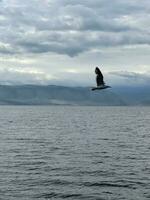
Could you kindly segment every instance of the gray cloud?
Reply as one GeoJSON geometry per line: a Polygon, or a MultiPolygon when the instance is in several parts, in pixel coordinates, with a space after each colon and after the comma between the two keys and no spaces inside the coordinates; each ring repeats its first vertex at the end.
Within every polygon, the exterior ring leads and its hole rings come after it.
{"type": "Polygon", "coordinates": [[[46,74],[42,72],[34,71],[36,72],[32,71],[28,70],[28,71],[18,69],[11,67],[13,68],[5,68],[0,70],[0,84],[45,84],[49,82],[50,80],[50,78],[48,79],[46,74]]]}
{"type": "MultiPolygon", "coordinates": [[[[8,69],[6,68],[4,68],[0,70],[0,84],[6,84],[10,85],[17,84],[17,85],[24,84],[46,84],[63,85],[68,86],[66,85],[73,86],[82,86],[80,85],[87,86],[89,83],[89,79],[90,81],[92,86],[92,79],[89,75],[90,74],[82,73],[77,73],[67,72],[54,74],[54,76],[47,76],[47,73],[42,72],[37,70],[31,70],[31,71],[27,69],[25,70],[20,69],[22,68],[17,68],[13,67],[8,69]]],[[[95,82],[95,78],[94,80],[93,82],[95,82]]]]}
{"type": "MultiPolygon", "coordinates": [[[[71,86],[93,86],[96,84],[95,81],[95,76],[89,73],[67,72],[60,73],[60,72],[51,76],[47,76],[47,73],[42,72],[38,71],[23,70],[19,68],[12,68],[14,67],[7,69],[5,68],[0,70],[0,84],[49,84],[71,86]]],[[[149,85],[150,79],[150,73],[138,73],[126,71],[116,71],[114,72],[104,73],[104,76],[106,84],[111,85],[116,85],[116,84],[129,86],[140,85],[149,85]]]]}
{"type": "Polygon", "coordinates": [[[150,73],[138,73],[134,72],[122,71],[118,71],[114,72],[111,72],[108,74],[112,75],[122,78],[124,81],[125,82],[128,84],[130,83],[138,85],[139,84],[144,84],[149,85],[150,79],[150,73]]]}
{"type": "Polygon", "coordinates": [[[93,1],[89,0],[84,1],[74,0],[57,0],[53,1],[43,0],[35,1],[37,0],[28,0],[20,2],[19,0],[15,0],[11,5],[9,1],[10,0],[1,2],[0,15],[0,38],[2,42],[10,45],[12,50],[5,48],[0,48],[0,53],[4,54],[15,53],[40,53],[53,52],[59,54],[65,54],[71,56],[75,56],[83,52],[109,47],[133,45],[150,45],[150,40],[149,35],[150,15],[148,14],[150,7],[150,3],[148,0],[144,0],[141,6],[141,0],[136,0],[132,1],[126,0],[113,0],[111,3],[110,0],[97,0],[93,1]]]}

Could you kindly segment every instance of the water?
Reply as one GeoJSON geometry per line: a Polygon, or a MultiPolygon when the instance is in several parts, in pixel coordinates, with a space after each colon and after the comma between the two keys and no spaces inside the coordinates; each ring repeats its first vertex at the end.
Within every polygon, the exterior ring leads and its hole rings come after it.
{"type": "Polygon", "coordinates": [[[89,200],[146,200],[150,199],[150,140],[149,136],[150,130],[150,107],[74,107],[32,106],[0,106],[0,199],[5,200],[28,200],[38,199],[42,200],[49,199],[59,200],[63,199],[74,200],[84,199],[89,200]]]}

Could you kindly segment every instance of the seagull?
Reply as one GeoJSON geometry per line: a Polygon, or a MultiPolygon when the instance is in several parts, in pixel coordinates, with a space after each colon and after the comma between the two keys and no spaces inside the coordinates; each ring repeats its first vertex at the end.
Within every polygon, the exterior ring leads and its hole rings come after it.
{"type": "Polygon", "coordinates": [[[104,86],[105,85],[103,75],[99,68],[97,66],[95,69],[96,76],[97,74],[96,79],[97,87],[102,86],[104,86]]]}
{"type": "Polygon", "coordinates": [[[92,90],[99,90],[109,88],[111,87],[106,85],[105,84],[103,75],[101,71],[97,66],[95,69],[96,79],[97,87],[93,87],[92,90]]]}

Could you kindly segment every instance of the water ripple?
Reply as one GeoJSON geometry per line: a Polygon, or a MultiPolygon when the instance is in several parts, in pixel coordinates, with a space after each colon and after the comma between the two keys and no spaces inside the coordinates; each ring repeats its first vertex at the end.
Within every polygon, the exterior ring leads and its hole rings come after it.
{"type": "Polygon", "coordinates": [[[150,158],[149,136],[150,128],[149,123],[150,115],[150,108],[134,107],[76,107],[63,106],[55,107],[42,107],[22,106],[16,107],[5,106],[0,108],[0,134],[1,138],[0,143],[0,199],[5,200],[31,200],[38,199],[42,200],[49,199],[63,200],[61,199],[78,200],[148,200],[150,197],[150,176],[149,178],[150,170],[149,164],[150,158]]]}

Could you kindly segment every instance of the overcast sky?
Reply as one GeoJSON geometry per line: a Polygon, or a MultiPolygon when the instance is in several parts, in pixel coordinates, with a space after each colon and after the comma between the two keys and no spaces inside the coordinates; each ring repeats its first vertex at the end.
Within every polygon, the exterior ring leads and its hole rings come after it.
{"type": "Polygon", "coordinates": [[[148,84],[150,80],[150,0],[56,0],[0,0],[0,83],[13,84],[18,84],[22,83],[31,84],[36,84],[83,85],[95,85],[95,80],[94,69],[96,65],[100,67],[105,76],[105,82],[109,84],[148,84]]]}

